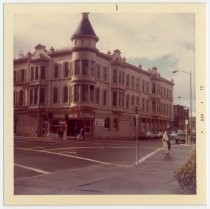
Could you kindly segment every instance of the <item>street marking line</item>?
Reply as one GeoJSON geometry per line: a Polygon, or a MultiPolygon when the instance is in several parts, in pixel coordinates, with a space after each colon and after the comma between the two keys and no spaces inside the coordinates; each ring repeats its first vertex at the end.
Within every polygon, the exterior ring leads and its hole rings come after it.
{"type": "Polygon", "coordinates": [[[88,158],[81,157],[72,155],[70,155],[59,153],[52,152],[43,150],[35,150],[23,148],[14,148],[16,149],[28,151],[38,152],[52,154],[56,155],[61,156],[72,158],[74,158],[87,161],[93,162],[106,165],[110,165],[111,163],[100,161],[88,158]]]}
{"type": "Polygon", "coordinates": [[[162,150],[162,146],[161,148],[159,148],[145,156],[138,160],[138,162],[139,164],[143,162],[158,152],[162,150]]]}
{"type": "Polygon", "coordinates": [[[47,149],[44,150],[48,151],[56,151],[63,150],[68,149],[66,150],[71,149],[79,149],[79,148],[83,149],[88,148],[86,149],[90,148],[94,148],[92,149],[97,148],[101,148],[99,149],[104,148],[106,147],[67,147],[69,148],[66,147],[64,148],[59,148],[47,149]]]}
{"type": "Polygon", "coordinates": [[[44,174],[49,174],[50,172],[39,169],[32,167],[27,166],[15,163],[14,165],[18,167],[24,168],[29,170],[44,174]]]}

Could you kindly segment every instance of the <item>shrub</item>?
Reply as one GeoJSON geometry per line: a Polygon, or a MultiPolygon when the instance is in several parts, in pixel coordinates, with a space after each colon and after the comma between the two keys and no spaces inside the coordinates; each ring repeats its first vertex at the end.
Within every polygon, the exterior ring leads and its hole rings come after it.
{"type": "Polygon", "coordinates": [[[195,194],[196,192],[196,154],[195,150],[194,150],[191,155],[189,159],[179,168],[174,171],[174,176],[178,182],[181,189],[183,189],[184,192],[187,193],[195,194]]]}

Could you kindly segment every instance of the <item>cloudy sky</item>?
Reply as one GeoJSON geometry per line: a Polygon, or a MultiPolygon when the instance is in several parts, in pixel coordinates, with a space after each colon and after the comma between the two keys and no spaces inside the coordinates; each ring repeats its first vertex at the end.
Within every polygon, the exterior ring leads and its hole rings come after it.
{"type": "MultiPolygon", "coordinates": [[[[174,103],[184,105],[189,107],[189,76],[180,72],[173,74],[172,71],[177,70],[191,71],[193,80],[193,112],[195,112],[195,96],[194,89],[195,65],[194,61],[195,51],[195,35],[194,14],[188,13],[101,13],[92,13],[88,16],[99,39],[97,46],[99,50],[105,53],[109,50],[112,51],[119,48],[121,55],[126,58],[128,62],[137,66],[141,64],[145,70],[156,65],[161,75],[167,79],[174,79],[175,83],[174,90],[174,97],[181,97],[180,99],[174,98],[174,103]]],[[[80,21],[81,17],[81,13],[48,13],[40,14],[20,13],[14,15],[14,57],[18,56],[19,51],[26,53],[29,51],[33,52],[35,46],[39,43],[44,44],[48,50],[52,46],[55,48],[60,48],[67,47],[72,45],[70,38],[80,21]]]]}

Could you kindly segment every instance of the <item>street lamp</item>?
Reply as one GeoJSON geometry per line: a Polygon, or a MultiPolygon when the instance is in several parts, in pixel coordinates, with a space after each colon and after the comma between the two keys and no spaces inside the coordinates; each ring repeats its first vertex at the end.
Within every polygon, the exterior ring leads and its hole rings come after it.
{"type": "Polygon", "coordinates": [[[189,136],[191,139],[192,131],[192,120],[191,122],[192,118],[192,77],[191,72],[187,72],[182,70],[176,70],[171,73],[173,73],[182,72],[188,75],[189,75],[190,81],[189,79],[190,87],[190,110],[189,123],[190,127],[189,136]]]}
{"type": "Polygon", "coordinates": [[[136,118],[136,165],[138,165],[138,108],[137,104],[135,108],[136,118]]]}

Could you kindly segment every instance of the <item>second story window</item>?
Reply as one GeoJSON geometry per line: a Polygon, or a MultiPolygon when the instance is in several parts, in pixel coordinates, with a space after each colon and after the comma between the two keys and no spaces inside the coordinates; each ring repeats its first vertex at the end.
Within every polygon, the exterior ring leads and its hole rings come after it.
{"type": "Polygon", "coordinates": [[[55,87],[53,89],[53,101],[54,105],[56,103],[58,103],[58,89],[59,88],[55,87]]]}
{"type": "Polygon", "coordinates": [[[104,81],[107,81],[107,67],[104,67],[103,69],[104,81]]]}
{"type": "Polygon", "coordinates": [[[45,88],[40,88],[40,99],[39,103],[42,104],[46,103],[45,102],[45,88]]]}
{"type": "Polygon", "coordinates": [[[23,106],[24,102],[24,93],[22,89],[19,93],[19,105],[22,106],[23,106]]]}
{"type": "Polygon", "coordinates": [[[74,75],[79,75],[80,73],[80,60],[75,60],[74,63],[74,75]]]}
{"type": "Polygon", "coordinates": [[[63,88],[63,103],[67,103],[68,101],[68,88],[69,87],[65,86],[63,88]]]}
{"type": "Polygon", "coordinates": [[[112,96],[112,104],[114,107],[117,106],[117,92],[115,91],[113,91],[112,96]]]}
{"type": "Polygon", "coordinates": [[[137,78],[136,81],[136,90],[139,90],[139,78],[137,78]]]}
{"type": "Polygon", "coordinates": [[[89,73],[88,74],[89,68],[89,61],[87,60],[82,60],[82,74],[84,75],[88,75],[89,73]]]}
{"type": "Polygon", "coordinates": [[[37,65],[35,68],[35,80],[39,80],[39,67],[37,65]]]}
{"type": "Polygon", "coordinates": [[[73,96],[73,101],[75,102],[79,102],[80,90],[80,86],[78,85],[74,85],[74,86],[73,90],[74,88],[73,96]]]}
{"type": "Polygon", "coordinates": [[[152,83],[152,93],[155,94],[156,92],[156,87],[155,83],[152,83]]]}
{"type": "Polygon", "coordinates": [[[38,104],[38,88],[34,88],[34,105],[38,104]]]}
{"type": "Polygon", "coordinates": [[[32,105],[33,105],[33,89],[30,89],[29,96],[30,94],[30,99],[29,104],[32,105]]]}
{"type": "Polygon", "coordinates": [[[134,82],[135,77],[133,75],[131,78],[131,88],[133,88],[134,90],[135,82],[134,84],[135,80],[134,82]]]}
{"type": "Polygon", "coordinates": [[[88,101],[88,85],[82,85],[82,101],[88,101]]]}
{"type": "Polygon", "coordinates": [[[34,67],[31,67],[31,81],[35,80],[34,79],[34,67]]]}
{"type": "Polygon", "coordinates": [[[96,78],[99,79],[101,78],[101,67],[98,63],[97,67],[96,78]]]}
{"type": "Polygon", "coordinates": [[[23,83],[25,79],[25,70],[23,68],[21,71],[21,82],[23,83]]]}
{"type": "Polygon", "coordinates": [[[90,61],[90,75],[94,76],[95,72],[95,62],[94,61],[90,61]]]}
{"type": "Polygon", "coordinates": [[[41,66],[41,68],[40,79],[43,79],[44,80],[46,76],[46,66],[41,66]]]}
{"type": "Polygon", "coordinates": [[[69,77],[69,63],[68,62],[64,62],[63,67],[64,65],[64,77],[69,77]]]}
{"type": "Polygon", "coordinates": [[[54,78],[57,79],[59,75],[59,65],[57,64],[55,64],[54,69],[54,78]]]}
{"type": "Polygon", "coordinates": [[[117,70],[113,70],[113,83],[117,83],[117,70]]]}
{"type": "Polygon", "coordinates": [[[99,86],[96,90],[96,103],[99,104],[100,102],[100,90],[99,86]]]}
{"type": "Polygon", "coordinates": [[[126,78],[126,87],[130,87],[130,77],[127,73],[126,78]]]}
{"type": "Polygon", "coordinates": [[[134,96],[132,96],[131,103],[131,105],[134,105],[134,99],[135,101],[134,96]]]}
{"type": "Polygon", "coordinates": [[[103,92],[103,105],[106,105],[107,103],[107,91],[105,89],[103,92]]]}
{"type": "Polygon", "coordinates": [[[129,108],[129,95],[126,95],[126,108],[129,108]]]}
{"type": "Polygon", "coordinates": [[[125,81],[125,72],[122,72],[122,85],[124,85],[125,81]]]}

